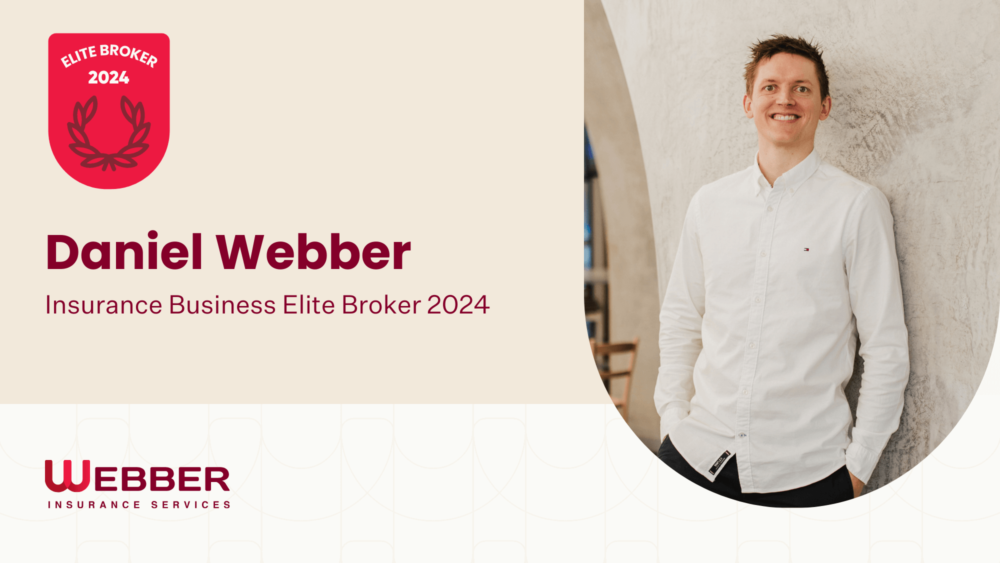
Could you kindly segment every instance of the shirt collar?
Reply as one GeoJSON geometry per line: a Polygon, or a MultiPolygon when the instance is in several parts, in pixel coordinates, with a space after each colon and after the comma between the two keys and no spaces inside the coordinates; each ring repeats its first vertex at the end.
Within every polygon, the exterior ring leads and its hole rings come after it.
{"type": "MultiPolygon", "coordinates": [[[[815,148],[805,159],[779,177],[775,182],[775,186],[779,182],[785,187],[794,190],[817,171],[821,163],[821,160],[815,148]]],[[[769,186],[769,184],[760,170],[757,158],[759,151],[754,158],[751,172],[753,193],[755,197],[759,195],[762,189],[769,186]]]]}

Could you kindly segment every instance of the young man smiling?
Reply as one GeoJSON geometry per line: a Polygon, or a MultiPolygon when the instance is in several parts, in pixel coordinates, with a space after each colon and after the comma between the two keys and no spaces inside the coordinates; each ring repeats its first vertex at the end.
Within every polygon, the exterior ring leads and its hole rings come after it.
{"type": "Polygon", "coordinates": [[[742,108],[758,129],[758,152],[751,167],[702,187],[690,201],[661,313],[661,364],[654,396],[664,438],[658,457],[691,481],[727,497],[754,504],[790,507],[819,506],[855,498],[869,479],[887,441],[898,426],[909,370],[907,338],[890,208],[883,193],[822,161],[813,148],[818,123],[828,117],[833,106],[820,49],[802,39],[778,35],[754,45],[745,73],[746,89],[742,108]],[[853,372],[856,350],[865,363],[855,422],[843,391],[853,372]]]}

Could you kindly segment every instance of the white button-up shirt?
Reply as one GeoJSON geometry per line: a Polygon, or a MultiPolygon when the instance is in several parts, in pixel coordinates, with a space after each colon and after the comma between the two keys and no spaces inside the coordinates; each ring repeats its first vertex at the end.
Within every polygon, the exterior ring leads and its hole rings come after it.
{"type": "Polygon", "coordinates": [[[814,153],[769,185],[755,162],[751,167],[700,188],[689,205],[660,316],[661,362],[653,400],[661,417],[661,436],[669,435],[678,452],[699,472],[712,482],[734,453],[743,493],[768,493],[798,488],[823,479],[845,464],[856,477],[867,483],[890,436],[898,427],[909,370],[907,339],[892,220],[887,198],[877,189],[824,162],[814,153]],[[852,375],[859,337],[864,370],[855,426],[844,389],[852,375]]]}

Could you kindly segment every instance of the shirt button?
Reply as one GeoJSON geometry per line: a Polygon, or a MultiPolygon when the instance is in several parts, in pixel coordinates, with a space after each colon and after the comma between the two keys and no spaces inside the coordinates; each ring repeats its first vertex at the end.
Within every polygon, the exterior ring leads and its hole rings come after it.
{"type": "Polygon", "coordinates": [[[742,391],[743,396],[744,395],[748,395],[748,390],[744,388],[742,391]]]}
{"type": "Polygon", "coordinates": [[[762,256],[760,257],[764,257],[766,256],[766,252],[764,251],[762,251],[760,255],[762,256]]]}
{"type": "Polygon", "coordinates": [[[770,205],[769,207],[768,205],[767,210],[769,212],[773,211],[773,209],[770,205]]]}
{"type": "Polygon", "coordinates": [[[755,297],[755,302],[757,303],[761,303],[759,302],[761,301],[759,297],[757,297],[756,299],[755,297]]]}
{"type": "Polygon", "coordinates": [[[749,344],[749,348],[753,349],[755,347],[755,343],[751,342],[749,344]]]}

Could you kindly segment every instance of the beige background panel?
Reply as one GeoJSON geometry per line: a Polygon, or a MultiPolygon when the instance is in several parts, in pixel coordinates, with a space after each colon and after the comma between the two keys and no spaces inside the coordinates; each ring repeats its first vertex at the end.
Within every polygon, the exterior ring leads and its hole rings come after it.
{"type": "MultiPolygon", "coordinates": [[[[1000,293],[997,283],[1000,265],[1000,210],[997,198],[1000,164],[1000,2],[972,2],[959,9],[941,4],[894,1],[833,3],[813,1],[791,4],[766,1],[685,3],[604,2],[633,102],[649,185],[661,294],[665,288],[688,201],[700,186],[750,165],[756,148],[756,131],[739,106],[745,89],[742,74],[752,42],[775,33],[800,35],[821,44],[831,83],[832,114],[818,129],[817,149],[826,160],[882,190],[891,202],[910,343],[911,376],[899,429],[890,440],[870,484],[879,487],[908,471],[940,444],[966,410],[984,374],[995,339],[1000,293]]],[[[847,390],[850,401],[857,400],[860,366],[847,390]]]]}
{"type": "Polygon", "coordinates": [[[466,2],[294,4],[257,8],[199,3],[88,7],[66,2],[44,7],[28,3],[9,6],[0,28],[3,76],[14,78],[0,94],[5,113],[0,146],[3,192],[0,208],[0,252],[4,257],[0,336],[7,402],[326,402],[330,403],[485,402],[607,402],[589,353],[583,319],[581,280],[582,5],[567,2],[472,4],[466,2]],[[55,163],[48,146],[46,51],[51,32],[165,32],[171,39],[171,140],[166,156],[152,176],[134,187],[105,193],[74,182],[55,163]],[[489,314],[451,317],[271,316],[45,317],[45,294],[71,299],[186,298],[275,299],[286,293],[338,298],[341,294],[426,300],[430,294],[487,295],[489,314]],[[325,241],[333,231],[354,242],[412,241],[403,271],[222,270],[213,238],[217,234],[265,234],[265,241],[293,241],[300,231],[325,241]],[[79,241],[145,241],[149,229],[159,230],[159,241],[189,240],[193,231],[204,235],[204,269],[123,271],[45,270],[45,243],[47,234],[69,234],[79,241]]]}

